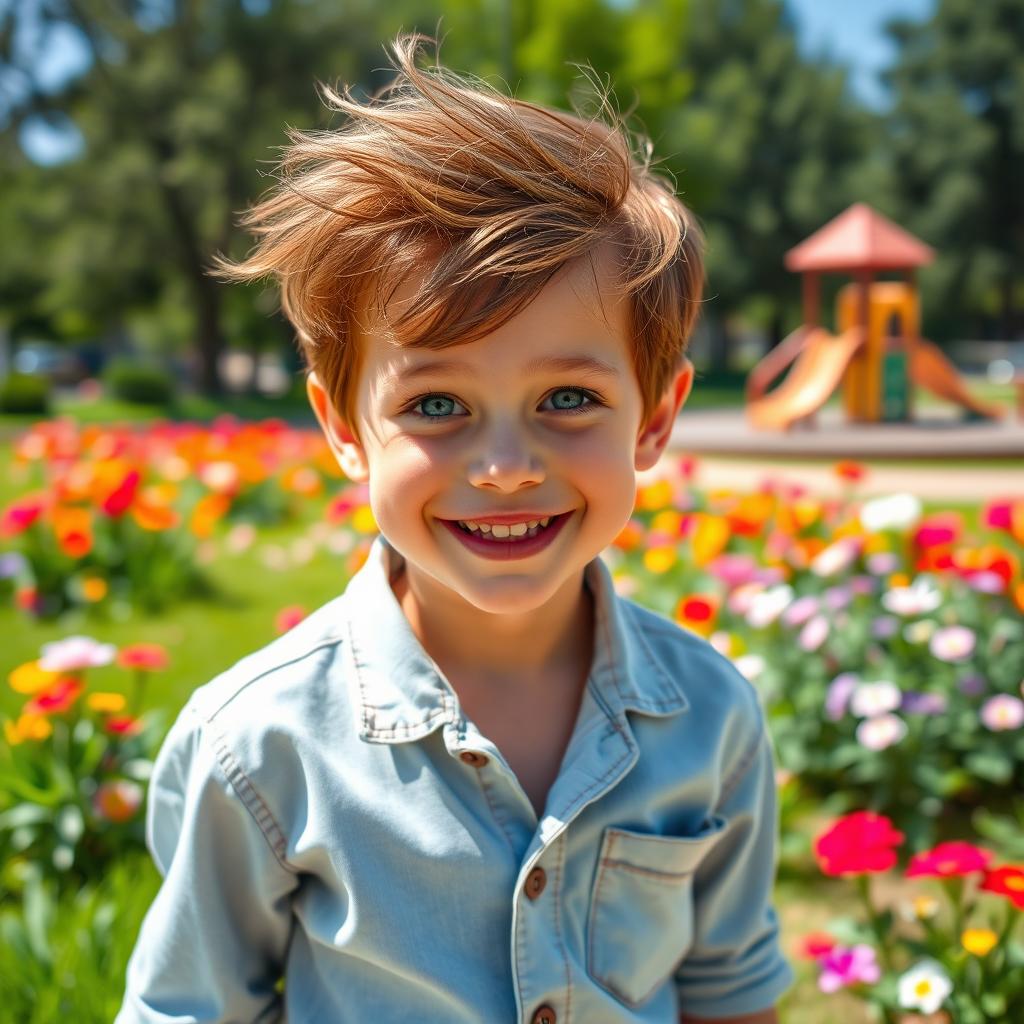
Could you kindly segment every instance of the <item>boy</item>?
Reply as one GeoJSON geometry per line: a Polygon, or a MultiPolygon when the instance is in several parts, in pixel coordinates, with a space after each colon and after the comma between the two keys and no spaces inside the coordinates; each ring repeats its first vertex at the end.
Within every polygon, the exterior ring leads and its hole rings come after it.
{"type": "Polygon", "coordinates": [[[351,121],[343,130],[293,137],[280,188],[248,215],[263,239],[247,261],[222,271],[241,280],[275,274],[309,360],[308,398],[343,471],[367,486],[381,536],[343,594],[194,693],[162,747],[150,789],[147,840],[165,879],[139,934],[119,1021],[269,1021],[580,1022],[775,1021],[774,1002],[791,981],[771,903],[776,827],[772,753],[756,694],[706,643],[616,594],[600,555],[631,515],[637,472],[654,466],[693,378],[683,352],[698,309],[704,271],[694,218],[632,155],[622,129],[523,104],[441,71],[418,69],[416,39],[396,43],[397,85],[369,105],[327,93],[351,121]]]}

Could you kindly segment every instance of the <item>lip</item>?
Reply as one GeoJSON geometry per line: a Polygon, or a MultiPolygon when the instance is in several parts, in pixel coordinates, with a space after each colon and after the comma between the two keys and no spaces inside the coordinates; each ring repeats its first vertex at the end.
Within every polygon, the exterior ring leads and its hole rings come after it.
{"type": "MultiPolygon", "coordinates": [[[[461,529],[454,520],[439,520],[468,550],[485,558],[493,560],[517,560],[530,557],[549,547],[572,515],[571,511],[553,517],[549,525],[534,537],[513,541],[483,540],[461,529]]],[[[522,522],[522,519],[506,517],[506,522],[522,522]]],[[[490,520],[462,520],[481,522],[490,520]]]]}

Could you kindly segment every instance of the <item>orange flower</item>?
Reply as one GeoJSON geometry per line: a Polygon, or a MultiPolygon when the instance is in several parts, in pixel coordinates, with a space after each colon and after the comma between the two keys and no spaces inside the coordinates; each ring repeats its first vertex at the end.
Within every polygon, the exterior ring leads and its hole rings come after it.
{"type": "Polygon", "coordinates": [[[808,499],[801,499],[779,507],[776,519],[778,528],[788,534],[795,535],[812,525],[820,518],[822,511],[821,503],[808,499]]]}
{"type": "Polygon", "coordinates": [[[139,527],[150,532],[155,532],[167,530],[177,527],[180,522],[180,517],[177,511],[163,504],[143,499],[138,501],[132,506],[131,513],[134,520],[139,527]]]}
{"type": "Polygon", "coordinates": [[[119,517],[125,513],[133,501],[141,480],[141,473],[125,459],[109,458],[95,464],[91,490],[92,501],[110,517],[119,517]]]}
{"type": "Polygon", "coordinates": [[[988,871],[979,887],[982,890],[1005,896],[1018,908],[1024,910],[1024,864],[1011,864],[996,868],[988,871]]]}
{"type": "Polygon", "coordinates": [[[47,689],[38,692],[24,707],[24,712],[28,714],[48,715],[61,713],[69,709],[73,705],[84,689],[81,679],[75,676],[62,676],[47,689]]]}
{"type": "Polygon", "coordinates": [[[644,535],[644,529],[641,523],[631,518],[627,522],[612,543],[616,547],[624,551],[635,550],[642,543],[644,535]]]}
{"type": "Polygon", "coordinates": [[[10,686],[15,692],[28,695],[34,694],[44,690],[56,682],[60,676],[59,672],[41,669],[39,660],[21,664],[9,674],[8,679],[10,686]]]}
{"type": "Polygon", "coordinates": [[[143,791],[141,786],[129,780],[112,780],[100,784],[93,799],[93,808],[97,816],[113,823],[122,823],[134,817],[142,804],[143,791]]]}
{"type": "Polygon", "coordinates": [[[53,510],[53,524],[57,542],[64,553],[72,558],[82,558],[91,551],[93,544],[91,513],[88,509],[68,506],[61,506],[53,510]]]}
{"type": "Polygon", "coordinates": [[[197,538],[206,539],[211,536],[214,526],[229,510],[232,501],[226,494],[212,493],[206,495],[199,500],[193,510],[190,523],[190,529],[197,538]]]}
{"type": "Polygon", "coordinates": [[[1013,590],[1013,596],[1014,602],[1018,610],[1024,615],[1024,581],[1016,585],[1013,590]]]}
{"type": "Polygon", "coordinates": [[[294,493],[304,497],[313,498],[318,496],[323,488],[321,477],[316,471],[307,466],[294,466],[285,471],[282,476],[280,483],[282,490],[294,493]]]}
{"type": "Polygon", "coordinates": [[[774,510],[775,498],[769,493],[754,493],[742,496],[735,507],[727,513],[727,521],[732,532],[738,535],[755,537],[759,536],[774,510]]]}
{"type": "Polygon", "coordinates": [[[53,730],[52,725],[44,715],[23,712],[15,722],[4,720],[4,734],[9,744],[13,746],[28,740],[42,740],[47,738],[51,735],[53,730]]]}
{"type": "Polygon", "coordinates": [[[709,636],[715,627],[719,605],[719,599],[713,594],[693,594],[682,597],[675,608],[675,617],[677,622],[702,636],[709,636]]]}
{"type": "Polygon", "coordinates": [[[165,669],[168,664],[168,656],[165,648],[159,644],[147,643],[138,643],[121,649],[117,656],[117,663],[120,667],[139,669],[150,671],[157,671],[165,669]]]}

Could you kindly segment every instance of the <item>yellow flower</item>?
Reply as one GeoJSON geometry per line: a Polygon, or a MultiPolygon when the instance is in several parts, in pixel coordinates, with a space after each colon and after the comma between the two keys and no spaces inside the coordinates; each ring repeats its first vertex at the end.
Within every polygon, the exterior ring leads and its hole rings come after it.
{"type": "Polygon", "coordinates": [[[914,898],[913,903],[914,912],[918,918],[922,919],[934,917],[939,909],[939,901],[933,897],[921,895],[914,898]]]}
{"type": "Polygon", "coordinates": [[[82,581],[81,586],[82,593],[86,600],[92,603],[98,602],[104,598],[108,591],[108,586],[105,580],[100,577],[87,577],[82,581]]]}
{"type": "Polygon", "coordinates": [[[126,703],[125,697],[119,693],[109,692],[94,692],[87,697],[87,705],[92,710],[105,713],[115,713],[123,710],[126,703]]]}
{"type": "Polygon", "coordinates": [[[975,956],[982,957],[988,954],[997,942],[997,934],[990,929],[985,928],[965,929],[961,936],[961,942],[966,951],[975,956]]]}
{"type": "Polygon", "coordinates": [[[668,544],[650,548],[644,552],[643,561],[645,568],[652,573],[661,574],[669,570],[675,563],[677,559],[676,549],[668,544]]]}
{"type": "Polygon", "coordinates": [[[23,694],[34,694],[46,688],[56,681],[59,676],[59,672],[42,670],[38,660],[20,665],[11,672],[8,678],[11,688],[16,692],[23,694]]]}
{"type": "Polygon", "coordinates": [[[650,530],[655,531],[662,532],[674,537],[679,535],[682,522],[682,517],[680,513],[672,509],[665,509],[653,515],[650,525],[650,530]]]}
{"type": "Polygon", "coordinates": [[[362,534],[372,534],[378,532],[378,527],[374,516],[372,510],[369,505],[362,505],[356,509],[353,513],[351,521],[353,529],[362,534]]]}
{"type": "Polygon", "coordinates": [[[654,511],[671,505],[673,500],[671,483],[667,480],[663,479],[638,487],[635,504],[638,509],[646,511],[654,511]]]}

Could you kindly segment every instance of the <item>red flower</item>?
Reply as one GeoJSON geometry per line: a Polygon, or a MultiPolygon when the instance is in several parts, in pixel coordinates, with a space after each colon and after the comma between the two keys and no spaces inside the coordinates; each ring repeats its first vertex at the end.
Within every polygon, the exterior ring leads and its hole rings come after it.
{"type": "Polygon", "coordinates": [[[988,871],[979,887],[982,890],[1005,896],[1018,908],[1024,910],[1024,865],[1006,865],[988,871]]]}
{"type": "Polygon", "coordinates": [[[46,506],[46,495],[42,492],[38,492],[23,496],[6,508],[0,518],[0,536],[7,537],[17,535],[30,527],[43,512],[46,506]]]}
{"type": "Polygon", "coordinates": [[[851,483],[856,483],[863,479],[867,472],[867,468],[863,464],[852,461],[840,461],[833,467],[835,473],[838,477],[851,483]]]}
{"type": "Polygon", "coordinates": [[[83,690],[83,682],[76,676],[62,676],[47,688],[37,693],[24,707],[24,713],[47,715],[64,712],[70,708],[83,690]]]}
{"type": "Polygon", "coordinates": [[[1013,502],[1008,500],[991,501],[985,508],[983,514],[983,524],[992,529],[1010,531],[1012,523],[1013,502]]]}
{"type": "Polygon", "coordinates": [[[913,539],[916,546],[922,549],[926,549],[954,543],[958,541],[963,529],[963,519],[957,512],[939,512],[926,517],[919,523],[914,533],[913,539]]]}
{"type": "Polygon", "coordinates": [[[280,634],[287,632],[304,619],[306,615],[305,609],[301,606],[288,606],[280,610],[275,620],[275,630],[280,634]]]}
{"type": "Polygon", "coordinates": [[[141,477],[138,470],[133,469],[126,473],[117,486],[104,496],[101,503],[102,510],[110,517],[118,517],[124,514],[131,505],[139,488],[141,477]]]}
{"type": "Polygon", "coordinates": [[[117,664],[126,668],[134,668],[149,671],[157,671],[165,669],[168,664],[168,656],[164,647],[157,644],[139,643],[122,648],[117,657],[117,664]]]}
{"type": "Polygon", "coordinates": [[[136,735],[141,729],[141,721],[130,716],[113,716],[108,718],[105,723],[105,729],[110,733],[116,735],[136,735]]]}
{"type": "Polygon", "coordinates": [[[868,811],[858,811],[843,817],[831,828],[815,840],[815,852],[819,865],[824,874],[832,876],[871,873],[887,871],[897,863],[895,848],[905,839],[903,833],[897,831],[887,817],[868,811]]]}
{"type": "Polygon", "coordinates": [[[801,958],[814,960],[830,952],[837,944],[833,936],[825,932],[812,932],[803,936],[798,954],[801,958]]]}
{"type": "Polygon", "coordinates": [[[917,854],[913,856],[906,872],[906,877],[958,877],[985,870],[992,857],[992,852],[966,842],[952,841],[938,844],[934,849],[917,854]]]}

